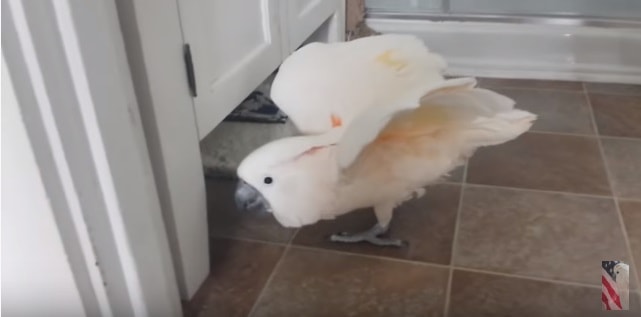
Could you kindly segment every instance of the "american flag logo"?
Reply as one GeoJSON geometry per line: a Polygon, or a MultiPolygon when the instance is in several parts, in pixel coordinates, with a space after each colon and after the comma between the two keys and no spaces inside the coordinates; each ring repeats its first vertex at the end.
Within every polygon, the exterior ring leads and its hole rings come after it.
{"type": "Polygon", "coordinates": [[[629,310],[629,266],[621,261],[602,261],[602,306],[604,310],[629,310]]]}

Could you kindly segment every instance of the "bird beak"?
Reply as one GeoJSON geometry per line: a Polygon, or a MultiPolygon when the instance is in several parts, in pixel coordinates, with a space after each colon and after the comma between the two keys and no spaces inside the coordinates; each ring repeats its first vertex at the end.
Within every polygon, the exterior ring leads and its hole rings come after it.
{"type": "Polygon", "coordinates": [[[256,208],[260,206],[268,211],[272,210],[271,209],[268,203],[258,190],[257,191],[254,187],[242,180],[239,180],[236,190],[235,195],[235,200],[237,208],[241,210],[251,210],[256,208]]]}

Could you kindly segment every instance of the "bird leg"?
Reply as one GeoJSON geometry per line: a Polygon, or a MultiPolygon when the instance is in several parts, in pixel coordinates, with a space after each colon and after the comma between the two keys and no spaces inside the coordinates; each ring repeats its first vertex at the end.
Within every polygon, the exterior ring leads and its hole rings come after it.
{"type": "Polygon", "coordinates": [[[399,239],[385,238],[380,236],[388,231],[393,211],[394,204],[387,205],[375,206],[374,209],[378,222],[371,228],[365,231],[351,234],[343,232],[336,234],[330,235],[330,241],[334,242],[349,243],[368,242],[374,245],[381,246],[386,246],[401,247],[407,245],[407,242],[399,239]]]}

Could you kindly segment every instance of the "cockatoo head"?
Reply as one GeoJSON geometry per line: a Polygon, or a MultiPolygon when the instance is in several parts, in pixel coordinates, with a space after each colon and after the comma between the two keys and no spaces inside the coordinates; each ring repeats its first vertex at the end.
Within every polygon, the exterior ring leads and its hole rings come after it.
{"type": "Polygon", "coordinates": [[[627,287],[629,284],[629,265],[628,265],[624,263],[619,263],[614,266],[615,280],[618,285],[624,285],[627,287]]]}
{"type": "Polygon", "coordinates": [[[316,222],[320,219],[324,208],[332,201],[332,194],[335,182],[338,174],[338,170],[331,145],[319,144],[317,136],[303,136],[282,139],[271,142],[259,148],[246,157],[241,163],[237,171],[239,182],[235,194],[236,204],[241,209],[253,209],[260,208],[273,213],[276,219],[285,227],[298,227],[316,222]]]}

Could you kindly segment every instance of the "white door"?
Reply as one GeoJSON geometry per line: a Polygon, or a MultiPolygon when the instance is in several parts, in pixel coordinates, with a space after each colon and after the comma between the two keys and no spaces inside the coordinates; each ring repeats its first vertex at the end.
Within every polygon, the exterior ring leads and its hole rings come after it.
{"type": "Polygon", "coordinates": [[[328,19],[340,8],[341,0],[287,0],[287,14],[286,25],[288,33],[288,53],[294,52],[324,21],[328,19]]]}
{"type": "Polygon", "coordinates": [[[204,137],[217,125],[281,63],[281,37],[279,33],[278,0],[178,0],[185,41],[189,46],[193,63],[195,86],[195,106],[196,118],[200,139],[204,137]]]}

